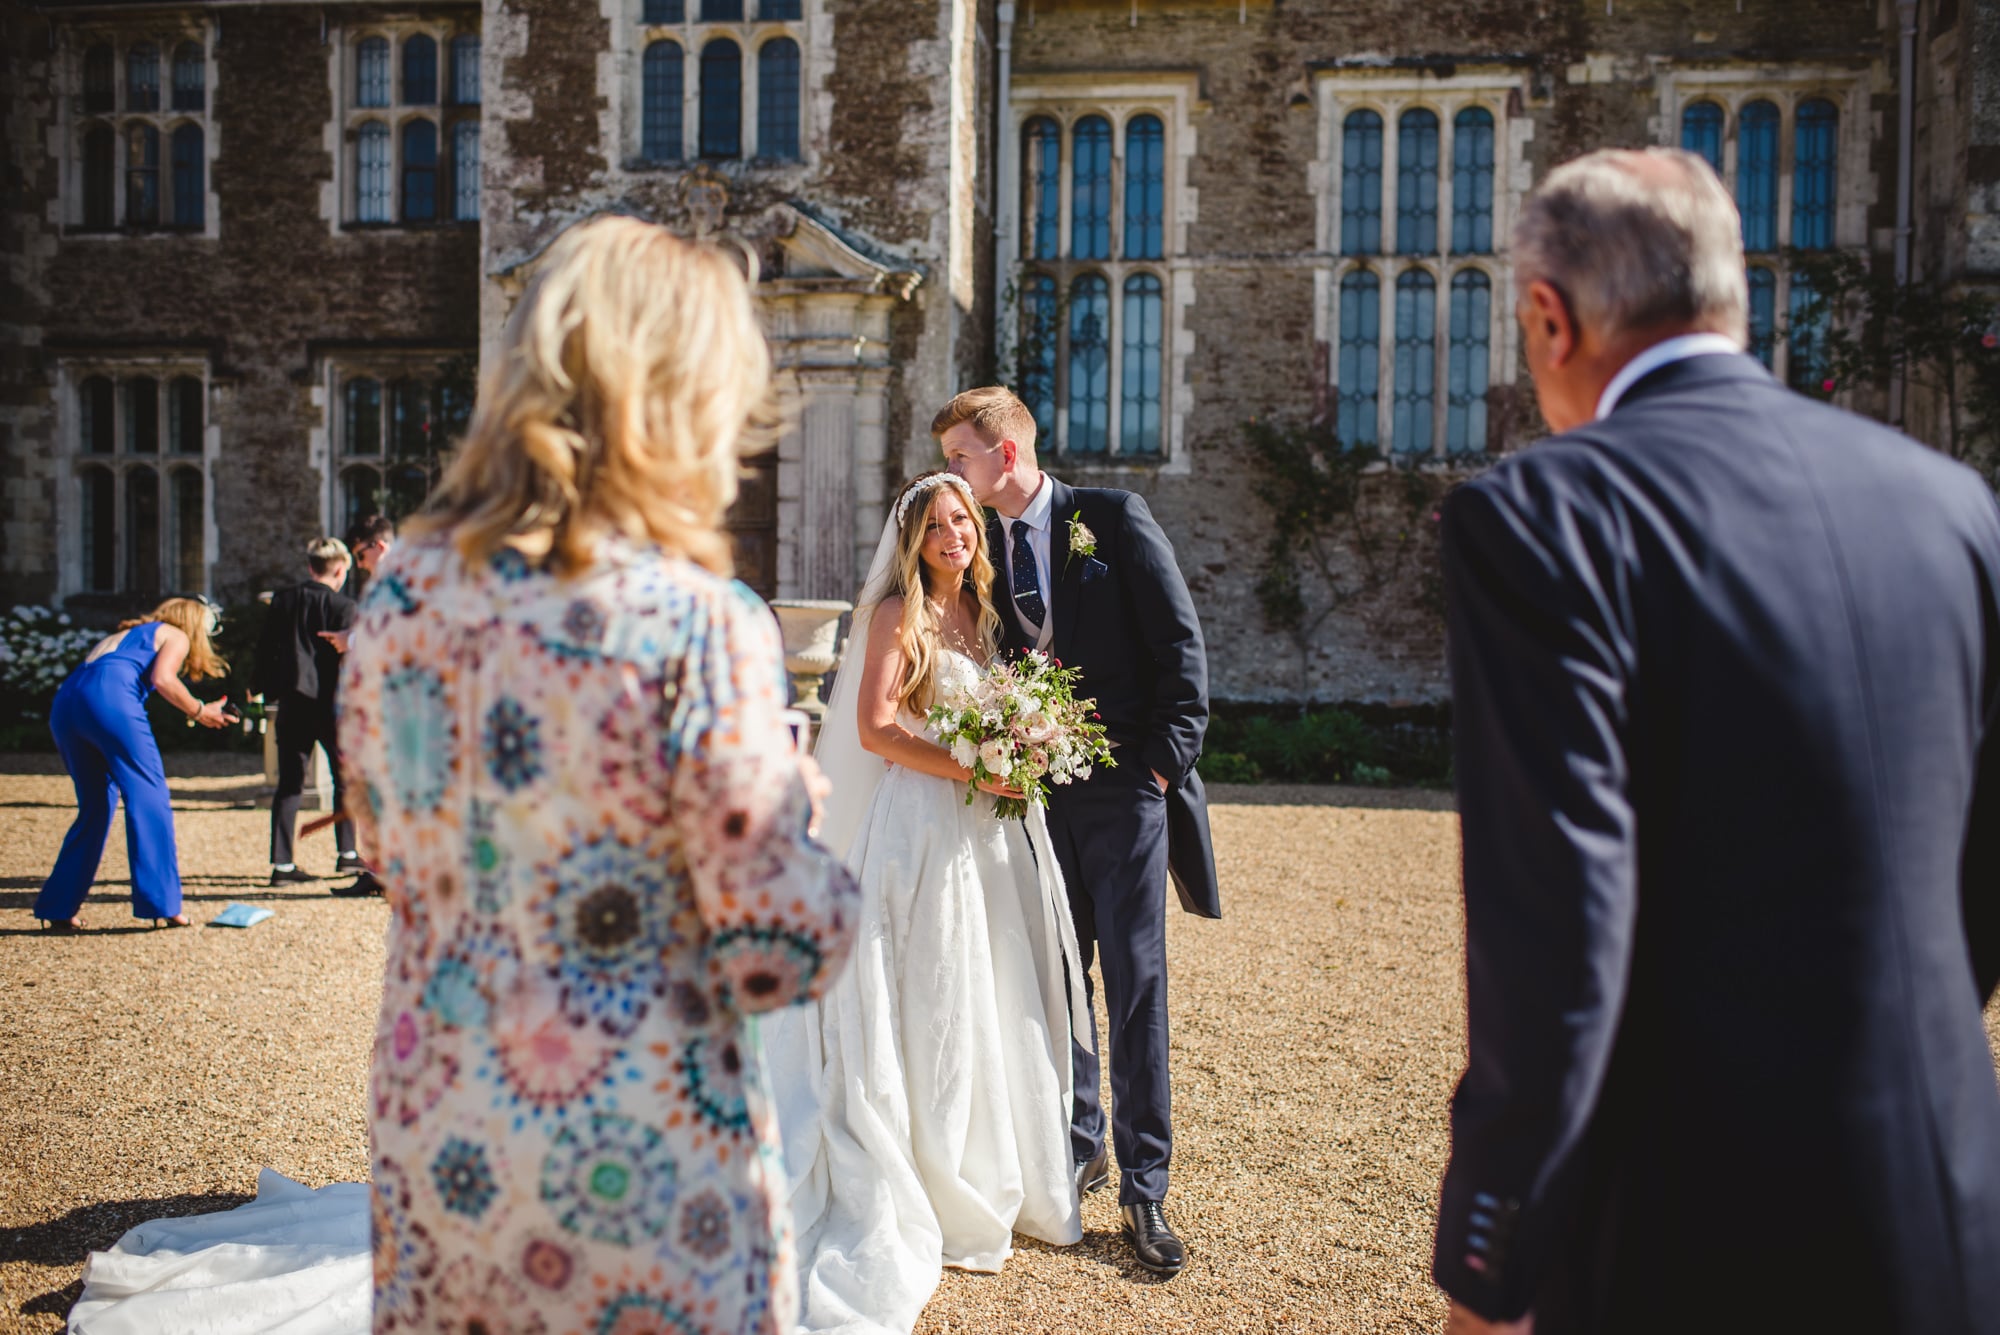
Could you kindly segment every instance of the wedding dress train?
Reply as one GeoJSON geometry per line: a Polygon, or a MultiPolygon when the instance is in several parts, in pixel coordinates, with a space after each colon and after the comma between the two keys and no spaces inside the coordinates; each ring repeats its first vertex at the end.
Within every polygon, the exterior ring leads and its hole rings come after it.
{"type": "MultiPolygon", "coordinates": [[[[908,1332],[939,1281],[942,1266],[993,1272],[1008,1258],[1015,1231],[1062,1246],[1082,1236],[1070,1160],[1071,996],[1063,958],[1075,958],[1074,935],[1043,813],[1034,809],[1026,821],[1000,821],[984,795],[967,804],[963,785],[892,765],[882,774],[846,856],[862,887],[861,921],[848,970],[818,1004],[759,1018],[769,1084],[783,1134],[801,1268],[801,1329],[818,1335],[908,1332]]],[[[969,657],[946,652],[938,671],[965,682],[981,671],[969,657]]],[[[905,716],[904,726],[922,733],[922,721],[905,716]]]]}

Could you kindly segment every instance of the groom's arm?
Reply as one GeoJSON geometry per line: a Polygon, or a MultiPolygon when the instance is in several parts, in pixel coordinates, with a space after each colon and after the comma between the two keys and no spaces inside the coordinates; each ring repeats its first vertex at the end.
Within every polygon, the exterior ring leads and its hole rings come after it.
{"type": "Polygon", "coordinates": [[[1455,772],[1463,841],[1468,1057],[1451,1108],[1452,1153],[1442,1186],[1433,1262],[1433,1278],[1454,1300],[1489,1320],[1516,1320],[1528,1309],[1545,1262],[1566,1227],[1568,1170],[1595,1110],[1625,997],[1637,904],[1636,817],[1628,796],[1626,697],[1635,666],[1627,591],[1600,531],[1602,499],[1582,492],[1560,470],[1504,467],[1456,490],[1443,507],[1441,524],[1454,721],[1455,772]]]}
{"type": "Polygon", "coordinates": [[[1123,535],[1119,554],[1142,638],[1155,666],[1155,686],[1146,738],[1140,749],[1143,763],[1173,784],[1182,781],[1197,759],[1208,720],[1207,662],[1199,620],[1172,548],[1141,496],[1125,493],[1123,507],[1123,535]]]}

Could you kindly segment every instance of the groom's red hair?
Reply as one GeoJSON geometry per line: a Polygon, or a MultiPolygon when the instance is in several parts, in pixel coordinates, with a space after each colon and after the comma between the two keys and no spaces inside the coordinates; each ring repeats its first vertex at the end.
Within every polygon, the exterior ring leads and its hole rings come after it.
{"type": "Polygon", "coordinates": [[[988,445],[995,445],[1004,439],[1011,439],[1024,450],[1033,450],[1037,429],[1033,414],[1014,392],[1003,386],[996,385],[967,390],[954,397],[935,415],[930,432],[936,439],[960,423],[971,423],[988,445]]]}

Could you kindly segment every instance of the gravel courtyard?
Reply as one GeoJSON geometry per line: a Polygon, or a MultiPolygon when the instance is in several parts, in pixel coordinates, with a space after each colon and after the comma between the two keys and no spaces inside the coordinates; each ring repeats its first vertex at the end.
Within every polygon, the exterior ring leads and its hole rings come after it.
{"type": "MultiPolygon", "coordinates": [[[[1445,1306],[1426,1278],[1434,1188],[1446,1148],[1444,1105],[1462,1056],[1456,821],[1443,794],[1341,789],[1221,788],[1213,818],[1228,917],[1216,923],[1170,914],[1176,1143],[1172,1216],[1190,1248],[1188,1271],[1163,1284],[1128,1261],[1110,1192],[1086,1202],[1084,1243],[1061,1251],[1026,1242],[1001,1277],[949,1274],[918,1329],[929,1332],[1435,1331],[1445,1306]]],[[[268,820],[243,759],[170,757],[189,913],[203,924],[232,899],[268,905],[277,916],[251,930],[150,931],[128,917],[122,826],[116,826],[81,938],[38,937],[28,910],[71,816],[69,787],[53,757],[0,758],[0,1047],[0,1331],[61,1331],[86,1254],[147,1217],[230,1208],[254,1195],[257,1168],[267,1165],[313,1185],[361,1178],[367,1170],[363,1098],[386,911],[379,901],[333,900],[322,887],[265,888],[268,820]]],[[[331,866],[330,835],[307,841],[301,860],[311,870],[331,866]]],[[[2000,1011],[1987,1018],[2000,1046],[2000,1011]]]]}

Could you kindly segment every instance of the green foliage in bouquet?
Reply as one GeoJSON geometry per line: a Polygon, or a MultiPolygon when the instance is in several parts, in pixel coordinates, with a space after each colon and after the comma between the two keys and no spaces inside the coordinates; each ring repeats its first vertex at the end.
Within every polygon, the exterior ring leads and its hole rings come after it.
{"type": "Polygon", "coordinates": [[[1087,779],[1096,765],[1116,767],[1103,728],[1093,710],[1094,699],[1076,697],[1078,670],[1061,667],[1041,651],[1031,651],[1017,662],[999,662],[970,687],[952,687],[928,712],[928,722],[955,760],[971,772],[966,798],[968,805],[979,795],[981,782],[999,782],[1024,794],[1021,798],[995,797],[995,812],[1002,820],[1024,817],[1031,806],[1046,806],[1049,786],[1087,779]]]}

